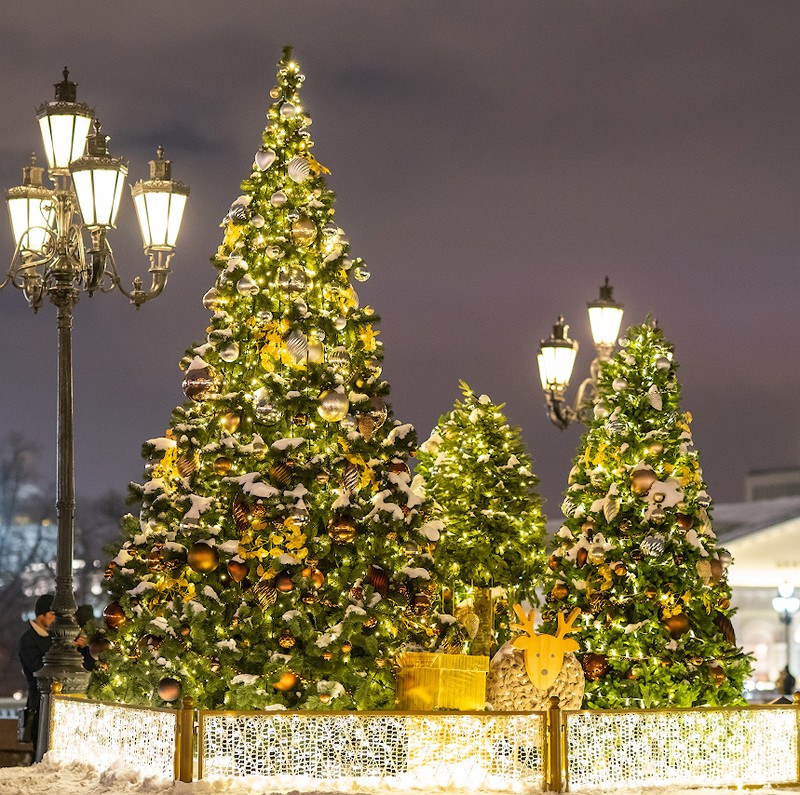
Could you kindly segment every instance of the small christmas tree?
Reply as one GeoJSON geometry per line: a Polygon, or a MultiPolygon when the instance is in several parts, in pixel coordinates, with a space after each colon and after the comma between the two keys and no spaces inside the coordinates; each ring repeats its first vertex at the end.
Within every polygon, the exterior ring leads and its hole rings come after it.
{"type": "Polygon", "coordinates": [[[287,49],[282,60],[261,148],[256,152],[250,175],[224,221],[224,239],[214,260],[220,274],[203,301],[212,314],[206,342],[191,349],[183,361],[186,403],[175,410],[166,435],[144,444],[148,481],[134,489],[142,511],[123,520],[124,542],[106,571],[113,600],[104,613],[108,631],[92,644],[101,661],[90,690],[93,697],[157,704],[191,694],[199,707],[253,708],[273,703],[310,708],[381,708],[395,705],[393,657],[409,642],[430,646],[442,628],[432,613],[432,555],[440,522],[425,520],[429,507],[420,478],[412,476],[407,462],[416,444],[412,426],[395,421],[386,399],[390,386],[381,379],[382,350],[373,309],[361,306],[349,277],[363,282],[369,275],[362,260],[352,258],[344,232],[334,223],[333,194],[324,183],[325,168],[312,156],[308,117],[298,96],[303,76],[287,49]]]}
{"type": "Polygon", "coordinates": [[[546,588],[548,606],[541,632],[553,632],[558,614],[579,606],[583,614],[583,630],[575,636],[581,645],[583,669],[587,678],[585,704],[590,707],[729,705],[741,703],[743,682],[749,672],[749,658],[737,647],[731,623],[730,594],[725,572],[731,561],[729,553],[718,547],[710,519],[711,498],[707,494],[690,430],[691,415],[680,412],[680,390],[672,350],[660,330],[647,323],[629,330],[619,352],[604,366],[598,380],[598,398],[591,423],[577,455],[562,508],[566,521],[554,537],[546,588]]]}
{"type": "Polygon", "coordinates": [[[503,405],[494,405],[486,395],[476,396],[466,383],[461,382],[463,400],[457,400],[452,411],[441,417],[430,438],[420,448],[418,470],[426,479],[429,494],[438,505],[444,528],[436,554],[443,584],[451,588],[455,606],[472,599],[477,620],[470,646],[471,653],[489,654],[492,648],[509,638],[509,605],[534,598],[534,589],[542,569],[544,526],[540,500],[535,491],[537,480],[532,471],[532,462],[525,450],[519,429],[510,425],[502,412],[503,405]],[[492,588],[502,592],[497,627],[493,618],[492,588]]]}

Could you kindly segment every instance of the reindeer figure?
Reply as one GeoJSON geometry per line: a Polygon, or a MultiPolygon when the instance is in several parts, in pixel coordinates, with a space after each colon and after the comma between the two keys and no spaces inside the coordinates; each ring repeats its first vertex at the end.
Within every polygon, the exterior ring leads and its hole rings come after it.
{"type": "Polygon", "coordinates": [[[512,625],[512,628],[526,632],[525,636],[520,635],[513,639],[512,646],[523,651],[526,670],[533,686],[540,690],[546,690],[554,684],[562,668],[565,653],[577,651],[579,647],[577,641],[564,637],[575,630],[573,624],[580,612],[579,608],[574,608],[565,621],[562,613],[558,613],[558,627],[556,636],[536,634],[533,627],[535,612],[532,608],[527,616],[520,604],[516,604],[514,610],[521,623],[512,625]]]}

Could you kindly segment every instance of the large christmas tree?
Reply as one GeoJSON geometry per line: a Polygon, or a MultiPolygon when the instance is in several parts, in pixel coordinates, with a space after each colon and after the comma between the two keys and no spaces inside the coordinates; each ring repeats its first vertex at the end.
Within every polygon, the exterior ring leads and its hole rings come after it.
{"type": "Polygon", "coordinates": [[[347,238],[334,221],[334,196],[324,182],[325,168],[311,155],[310,119],[300,103],[299,90],[304,78],[287,48],[281,61],[266,128],[249,176],[224,221],[224,239],[214,259],[219,275],[203,301],[212,314],[206,342],[191,348],[183,362],[186,403],[175,410],[165,436],[145,443],[147,482],[134,488],[142,511],[123,520],[124,542],[107,570],[112,601],[105,611],[106,633],[91,645],[101,661],[89,691],[94,697],[157,704],[191,694],[199,707],[252,708],[272,703],[311,708],[382,708],[395,704],[393,658],[406,644],[431,645],[441,627],[432,611],[432,556],[440,523],[426,518],[429,507],[420,478],[411,476],[407,461],[415,446],[414,428],[395,420],[386,401],[389,385],[381,379],[382,350],[373,309],[361,306],[350,279],[365,280],[369,275],[362,260],[351,258],[347,238]]]}
{"type": "Polygon", "coordinates": [[[430,437],[420,448],[418,471],[425,477],[429,496],[434,497],[444,528],[436,553],[443,584],[449,587],[458,614],[458,606],[470,604],[475,609],[461,608],[466,621],[474,615],[469,648],[472,653],[487,654],[509,638],[510,606],[523,600],[534,601],[536,583],[541,573],[545,524],[536,490],[537,481],[519,429],[510,425],[502,412],[503,406],[494,404],[487,395],[478,396],[462,381],[463,400],[456,400],[453,410],[441,417],[430,437]]]}
{"type": "Polygon", "coordinates": [[[690,433],[691,415],[680,410],[680,389],[672,350],[659,329],[646,324],[629,329],[619,351],[601,370],[594,416],[578,452],[562,507],[566,520],[554,538],[546,586],[547,605],[542,632],[553,632],[558,613],[581,608],[583,629],[575,637],[580,643],[586,683],[585,705],[591,707],[726,705],[742,703],[742,685],[749,672],[749,658],[737,647],[731,623],[730,588],[725,575],[731,556],[717,545],[710,517],[710,502],[690,433]]]}

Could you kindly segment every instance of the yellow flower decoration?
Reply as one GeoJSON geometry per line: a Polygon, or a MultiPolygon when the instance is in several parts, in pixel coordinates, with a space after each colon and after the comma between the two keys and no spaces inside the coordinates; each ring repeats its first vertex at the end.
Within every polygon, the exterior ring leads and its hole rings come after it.
{"type": "Polygon", "coordinates": [[[317,177],[320,173],[329,174],[331,173],[328,168],[320,164],[312,154],[308,153],[305,156],[310,168],[311,172],[317,177]]]}
{"type": "Polygon", "coordinates": [[[361,330],[360,337],[363,345],[366,352],[374,352],[378,347],[377,338],[380,332],[373,329],[372,324],[368,324],[361,330]]]}
{"type": "Polygon", "coordinates": [[[222,247],[228,251],[231,251],[236,243],[242,235],[244,230],[244,226],[233,224],[230,220],[226,224],[222,247]]]}

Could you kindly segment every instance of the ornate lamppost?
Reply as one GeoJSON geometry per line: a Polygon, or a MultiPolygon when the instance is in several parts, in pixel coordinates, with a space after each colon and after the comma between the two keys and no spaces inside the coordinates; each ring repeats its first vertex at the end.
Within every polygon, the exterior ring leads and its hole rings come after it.
{"type": "Polygon", "coordinates": [[[785,582],[778,586],[778,595],[772,599],[772,604],[773,608],[778,615],[781,622],[784,626],[786,650],[786,666],[785,670],[788,674],[791,662],[791,627],[793,619],[800,609],[800,599],[795,594],[795,588],[791,583],[785,582]]]}
{"type": "Polygon", "coordinates": [[[591,419],[596,389],[595,385],[602,363],[610,358],[615,347],[623,313],[623,305],[616,302],[613,297],[613,289],[606,276],[604,285],[600,287],[600,297],[587,305],[592,335],[597,355],[590,366],[590,374],[579,386],[576,401],[576,408],[570,407],[565,398],[565,392],[569,384],[579,344],[568,337],[569,327],[564,321],[563,315],[559,317],[548,340],[542,340],[537,358],[542,388],[545,394],[548,418],[562,430],[575,421],[586,423],[591,419]]]}
{"type": "MultiPolygon", "coordinates": [[[[37,113],[53,189],[42,184],[44,169],[36,165],[35,155],[23,171],[23,185],[7,190],[6,197],[16,249],[1,288],[9,284],[21,290],[33,310],[37,312],[46,296],[56,307],[58,332],[57,463],[57,515],[58,523],[55,594],[52,608],[57,618],[50,630],[52,642],[37,677],[42,695],[46,699],[55,680],[60,682],[64,692],[85,692],[89,677],[74,642],[80,631],[75,619],[72,564],[73,558],[75,501],[73,443],[72,312],[82,292],[120,290],[137,308],[161,293],[167,282],[170,264],[189,191],[188,187],[171,179],[171,162],[164,159],[161,147],[150,165],[150,178],[131,187],[152,281],[147,291],[137,276],[130,291],[123,288],[106,234],[114,227],[127,173],[126,163],[109,155],[108,137],[102,133],[92,107],[76,101],[76,84],[70,81],[65,67],[62,82],[55,84],[55,101],[42,103],[37,113]]],[[[40,721],[39,757],[47,745],[47,720],[40,721]]]]}

